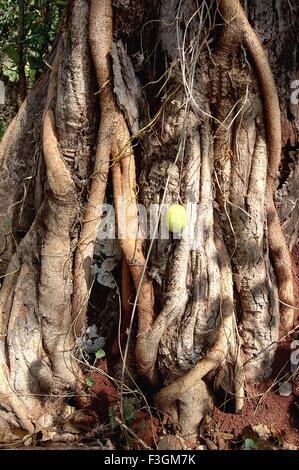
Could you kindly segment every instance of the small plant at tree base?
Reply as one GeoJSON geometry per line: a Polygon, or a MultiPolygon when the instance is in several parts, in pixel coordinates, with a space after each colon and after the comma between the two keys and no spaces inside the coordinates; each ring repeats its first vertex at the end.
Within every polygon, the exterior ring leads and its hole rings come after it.
{"type": "Polygon", "coordinates": [[[129,399],[124,398],[123,403],[123,412],[124,420],[126,425],[131,426],[135,420],[136,419],[135,410],[133,405],[129,400],[129,399]]]}
{"type": "Polygon", "coordinates": [[[94,384],[94,380],[90,377],[87,377],[86,380],[86,384],[89,388],[90,387],[94,384]]]}
{"type": "Polygon", "coordinates": [[[244,440],[244,443],[242,447],[245,450],[256,450],[257,448],[257,444],[254,442],[255,441],[249,438],[248,438],[244,440]]]}
{"type": "Polygon", "coordinates": [[[96,359],[101,359],[105,357],[106,355],[105,351],[102,349],[98,349],[100,350],[96,351],[95,355],[96,359]]]}
{"type": "MultiPolygon", "coordinates": [[[[134,406],[129,399],[125,397],[123,400],[122,405],[122,411],[124,424],[125,424],[129,427],[132,425],[136,418],[135,410],[134,406]]],[[[110,423],[112,430],[115,430],[119,425],[119,421],[115,418],[119,417],[120,413],[119,408],[117,407],[109,407],[108,414],[108,415],[110,419],[110,423]]]]}

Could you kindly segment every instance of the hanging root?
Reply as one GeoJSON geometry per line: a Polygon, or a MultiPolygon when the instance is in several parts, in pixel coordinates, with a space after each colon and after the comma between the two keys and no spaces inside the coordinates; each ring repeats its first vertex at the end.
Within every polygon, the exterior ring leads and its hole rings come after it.
{"type": "Polygon", "coordinates": [[[163,334],[168,326],[177,318],[180,313],[184,312],[188,299],[188,293],[186,287],[186,283],[188,260],[189,254],[187,245],[181,240],[175,257],[173,261],[173,266],[170,273],[171,285],[162,311],[152,325],[139,330],[136,347],[136,358],[140,374],[147,378],[155,386],[158,380],[155,368],[158,354],[159,344],[163,334]]]}
{"type": "MultiPolygon", "coordinates": [[[[118,239],[124,256],[130,268],[136,291],[138,294],[136,300],[138,308],[138,322],[137,351],[140,338],[145,332],[149,330],[152,324],[154,315],[153,307],[154,301],[152,285],[145,271],[145,260],[142,250],[142,241],[138,232],[138,217],[136,197],[136,188],[134,156],[129,133],[124,117],[115,104],[116,125],[112,139],[111,151],[112,157],[112,169],[113,189],[116,213],[116,217],[118,222],[118,239]]],[[[156,382],[153,371],[148,372],[144,371],[137,355],[137,365],[141,374],[146,375],[151,382],[156,382]]]]}
{"type": "Polygon", "coordinates": [[[263,101],[268,150],[268,170],[266,188],[266,207],[268,230],[268,243],[277,281],[279,298],[281,302],[280,309],[280,316],[281,334],[284,335],[293,328],[293,310],[294,300],[292,267],[290,255],[278,216],[276,208],[273,200],[281,157],[281,126],[279,102],[275,83],[269,63],[263,48],[255,33],[251,27],[243,10],[238,0],[220,0],[219,7],[225,21],[238,35],[240,40],[249,52],[255,67],[259,82],[263,101]]]}
{"type": "Polygon", "coordinates": [[[90,285],[91,267],[97,230],[101,215],[100,210],[105,197],[111,149],[111,137],[115,125],[112,84],[110,80],[109,57],[112,40],[112,29],[109,25],[112,21],[112,12],[107,1],[100,2],[92,1],[90,9],[89,36],[90,47],[97,78],[100,94],[100,113],[101,119],[93,172],[88,197],[87,205],[85,209],[78,243],[75,256],[74,280],[73,311],[74,325],[76,334],[80,335],[85,324],[90,285]]]}
{"type": "MultiPolygon", "coordinates": [[[[112,176],[115,207],[118,227],[118,238],[126,262],[130,269],[136,290],[138,294],[137,300],[138,310],[138,330],[140,334],[149,329],[153,319],[153,291],[152,286],[144,270],[145,260],[142,251],[142,241],[138,236],[138,217],[136,197],[135,162],[130,136],[125,119],[116,102],[112,86],[112,75],[109,56],[112,46],[112,11],[111,0],[104,0],[100,2],[92,0],[90,11],[90,43],[100,89],[101,103],[101,120],[94,175],[90,190],[89,199],[76,255],[76,271],[78,286],[78,291],[74,293],[74,311],[78,315],[87,301],[89,272],[92,256],[97,224],[99,219],[97,212],[97,205],[102,204],[105,193],[109,162],[111,157],[112,176]],[[84,277],[83,288],[81,282],[84,277]]],[[[83,326],[84,314],[78,323],[77,332],[83,326]]]]}
{"type": "Polygon", "coordinates": [[[74,337],[69,330],[71,322],[71,251],[71,240],[70,233],[75,220],[78,209],[78,200],[74,183],[69,170],[63,160],[58,147],[58,141],[56,136],[55,121],[53,106],[56,94],[58,71],[61,55],[61,50],[59,45],[50,78],[46,105],[43,123],[43,152],[49,187],[46,199],[45,217],[43,223],[45,230],[41,252],[41,265],[38,302],[42,320],[42,326],[43,344],[51,359],[54,374],[62,381],[74,385],[81,376],[77,365],[73,364],[71,352],[74,345],[74,337]]]}
{"type": "Polygon", "coordinates": [[[120,325],[119,330],[119,335],[115,339],[113,343],[111,351],[114,356],[118,355],[121,351],[122,346],[125,344],[126,334],[130,326],[130,322],[132,313],[132,306],[131,304],[133,291],[132,293],[131,274],[130,269],[127,262],[125,257],[122,262],[121,285],[121,318],[119,318],[120,325]]]}
{"type": "Polygon", "coordinates": [[[59,398],[66,395],[66,390],[75,390],[82,379],[81,372],[77,364],[73,363],[71,351],[74,345],[74,338],[69,331],[71,320],[71,247],[70,233],[77,211],[77,199],[73,181],[60,155],[56,134],[54,111],[58,69],[60,60],[60,50],[58,46],[50,78],[42,130],[44,159],[47,173],[48,190],[31,226],[18,245],[8,267],[0,294],[1,318],[0,357],[0,395],[1,399],[0,422],[0,441],[15,440],[17,435],[38,432],[42,426],[52,428],[54,415],[65,412],[65,401],[59,398]],[[47,396],[51,395],[56,398],[45,406],[41,399],[43,395],[47,396]]]}
{"type": "MultiPolygon", "coordinates": [[[[166,385],[156,395],[157,407],[179,421],[183,435],[195,435],[199,421],[212,407],[212,398],[206,382],[213,376],[227,370],[230,361],[234,361],[233,391],[236,399],[236,410],[241,409],[244,401],[243,364],[238,349],[233,289],[232,258],[238,262],[238,246],[231,258],[226,249],[226,240],[222,235],[223,228],[215,219],[212,178],[213,159],[209,147],[209,126],[190,109],[189,100],[196,104],[186,77],[190,72],[190,81],[196,80],[195,67],[201,50],[193,49],[192,56],[194,68],[186,74],[186,50],[179,47],[184,85],[188,90],[187,96],[177,96],[180,109],[187,103],[182,126],[167,122],[173,142],[182,144],[184,157],[188,158],[185,186],[196,187],[192,195],[204,204],[204,242],[201,248],[191,253],[183,238],[176,243],[164,306],[158,318],[154,319],[154,301],[153,288],[146,272],[146,264],[139,235],[134,153],[127,124],[114,96],[110,56],[113,37],[111,0],[90,0],[89,42],[99,87],[100,107],[100,125],[93,172],[74,261],[73,286],[71,271],[71,233],[78,211],[78,196],[70,170],[61,156],[54,111],[60,55],[59,48],[52,70],[43,122],[43,150],[49,188],[39,213],[11,260],[0,294],[0,383],[1,401],[0,420],[17,428],[21,427],[31,433],[37,430],[36,422],[44,413],[43,405],[37,397],[42,392],[51,393],[69,386],[74,389],[82,374],[73,366],[71,352],[75,337],[68,330],[73,319],[76,334],[80,334],[85,324],[94,244],[107,184],[108,172],[111,166],[114,198],[118,228],[118,239],[123,253],[122,298],[123,319],[121,329],[122,335],[131,324],[132,309],[129,303],[131,292],[129,271],[135,285],[138,314],[138,332],[136,342],[136,361],[139,372],[153,384],[157,384],[156,362],[168,354],[166,385]],[[176,140],[176,130],[185,135],[176,140]],[[171,336],[176,327],[179,332],[177,336],[171,336]],[[188,128],[185,123],[189,118],[192,122],[188,128]],[[187,139],[192,145],[185,149],[187,139]],[[169,344],[178,339],[174,348],[169,344]],[[37,259],[41,270],[35,268],[37,259]],[[186,343],[190,350],[184,351],[186,343]]],[[[237,0],[219,0],[219,9],[225,22],[226,40],[218,57],[233,55],[241,42],[249,52],[256,70],[263,100],[268,149],[268,168],[267,181],[259,177],[260,165],[265,173],[263,157],[263,133],[257,133],[250,176],[248,199],[266,187],[267,236],[281,303],[281,328],[283,334],[292,328],[294,299],[290,256],[274,203],[274,195],[281,154],[281,128],[278,96],[266,55],[237,0]]],[[[236,180],[233,155],[220,178],[225,199],[236,195],[237,189],[229,190],[236,180]]],[[[220,208],[230,221],[232,232],[238,218],[238,211],[228,210],[226,201],[220,208]]],[[[213,149],[220,152],[227,143],[220,130],[213,149]]],[[[231,110],[229,103],[217,102],[226,119],[231,110]]],[[[243,313],[238,329],[244,325],[244,287],[241,286],[241,309],[243,313]]],[[[6,144],[18,124],[15,120],[2,141],[6,144]]],[[[174,112],[170,120],[181,122],[174,112]]],[[[51,425],[52,413],[51,409],[46,417],[51,425]]],[[[176,100],[166,101],[171,106],[176,106],[176,100]]],[[[256,311],[255,322],[262,323],[256,311]]],[[[0,146],[0,163],[4,155],[0,146]]],[[[239,235],[239,244],[246,238],[239,235]]],[[[182,157],[181,169],[186,163],[182,157]]],[[[57,405],[56,412],[64,408],[57,405]]],[[[204,7],[200,12],[202,22],[204,7]]],[[[210,117],[207,109],[203,114],[210,117]]]]}

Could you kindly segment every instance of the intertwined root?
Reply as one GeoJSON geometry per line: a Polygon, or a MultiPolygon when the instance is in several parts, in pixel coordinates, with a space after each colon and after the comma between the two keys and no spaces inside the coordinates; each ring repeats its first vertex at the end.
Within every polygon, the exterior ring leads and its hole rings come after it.
{"type": "Polygon", "coordinates": [[[1,300],[0,379],[0,399],[1,403],[0,424],[0,441],[17,440],[19,433],[23,435],[37,433],[43,426],[49,429],[54,425],[53,420],[56,413],[63,413],[65,406],[61,400],[45,409],[39,397],[51,393],[64,394],[68,388],[76,389],[82,379],[82,373],[72,356],[74,338],[69,331],[71,320],[71,292],[70,233],[78,208],[73,182],[60,154],[55,129],[55,120],[52,107],[57,85],[57,74],[60,61],[60,52],[59,47],[50,77],[42,129],[44,160],[48,178],[49,190],[47,196],[41,205],[29,230],[17,247],[8,267],[0,294],[1,300]]]}
{"type": "MultiPolygon", "coordinates": [[[[212,112],[208,105],[208,96],[201,88],[202,110],[190,105],[190,84],[177,87],[179,71],[175,69],[173,100],[165,106],[165,130],[163,153],[182,145],[178,188],[182,189],[180,196],[185,203],[190,195],[203,206],[203,241],[200,248],[193,249],[182,239],[176,242],[162,310],[155,320],[153,286],[149,278],[141,240],[135,237],[138,232],[135,165],[130,133],[127,124],[114,95],[110,57],[113,33],[111,0],[91,0],[89,16],[89,41],[100,93],[100,126],[93,174],[72,269],[72,246],[71,234],[79,212],[79,193],[71,169],[58,144],[55,104],[61,59],[59,47],[52,70],[43,122],[43,151],[49,189],[34,222],[10,262],[0,295],[2,334],[7,335],[9,358],[3,337],[0,341],[1,429],[8,425],[22,428],[31,433],[38,429],[34,421],[44,413],[37,393],[51,393],[69,386],[74,390],[82,379],[80,370],[73,362],[71,351],[75,338],[71,325],[75,324],[75,333],[80,333],[85,322],[90,285],[90,269],[99,218],[98,207],[104,202],[109,168],[111,168],[120,247],[134,282],[138,312],[138,331],[136,339],[136,361],[139,372],[153,385],[158,385],[157,368],[162,372],[165,385],[156,395],[157,407],[179,421],[183,434],[195,435],[200,419],[211,409],[212,397],[206,382],[214,377],[235,398],[236,410],[242,408],[244,397],[244,375],[255,381],[262,369],[259,357],[274,339],[278,326],[278,295],[281,302],[281,324],[283,333],[291,328],[293,320],[293,295],[291,261],[273,200],[281,149],[281,135],[279,105],[274,80],[265,54],[237,0],[220,0],[219,9],[224,22],[219,51],[215,54],[216,74],[227,78],[231,58],[242,43],[248,51],[255,66],[263,102],[267,143],[266,149],[263,125],[253,125],[249,118],[250,111],[245,104],[233,115],[234,103],[222,82],[216,94],[217,109],[215,139],[211,143],[212,125],[207,118],[212,112]],[[254,126],[254,150],[250,150],[246,131],[254,126]],[[13,385],[21,383],[29,397],[19,396],[13,385]],[[131,232],[120,233],[124,216],[131,232]],[[269,246],[271,260],[275,271],[275,280],[267,251],[263,246],[269,246]],[[236,319],[236,301],[242,316],[236,319]],[[264,223],[264,204],[267,212],[267,228],[264,223]],[[252,365],[252,356],[257,356],[258,366],[252,365]],[[22,367],[16,368],[16,361],[21,361],[22,367]],[[32,362],[31,351],[38,360],[32,362]],[[244,143],[242,156],[238,150],[244,143]],[[23,348],[25,340],[31,347],[23,348]],[[28,363],[32,366],[27,377],[28,363]],[[40,271],[34,268],[40,262],[40,271]]],[[[170,158],[165,168],[176,173],[178,161],[170,158]]],[[[77,12],[88,11],[89,5],[84,1],[77,12]]],[[[172,1],[165,0],[162,8],[174,8],[172,1]]],[[[4,143],[14,131],[15,122],[5,137],[4,143]]],[[[200,221],[195,217],[192,223],[196,227],[200,221]]],[[[45,415],[51,421],[53,412],[45,415]]],[[[169,49],[173,42],[169,36],[169,49]]]]}
{"type": "MultiPolygon", "coordinates": [[[[198,361],[196,365],[188,372],[161,390],[156,396],[157,407],[169,414],[180,423],[182,434],[187,435],[196,434],[200,418],[210,411],[212,402],[211,395],[203,379],[207,374],[218,369],[221,364],[227,359],[230,350],[235,342],[234,323],[234,317],[232,273],[230,268],[229,257],[222,239],[221,233],[218,227],[218,233],[215,241],[217,248],[220,273],[220,322],[215,342],[213,346],[203,359],[198,361]]],[[[238,401],[238,408],[242,407],[243,389],[243,384],[236,381],[234,391],[238,401]]]]}
{"type": "Polygon", "coordinates": [[[281,317],[280,321],[282,334],[286,334],[293,328],[293,312],[294,300],[292,267],[290,255],[273,200],[281,157],[281,122],[279,102],[276,86],[273,76],[266,54],[255,33],[251,27],[241,6],[239,0],[221,0],[219,6],[221,11],[226,22],[235,30],[237,30],[240,42],[242,42],[248,51],[254,64],[260,87],[263,102],[268,154],[268,160],[266,190],[266,205],[268,237],[269,249],[277,280],[279,299],[281,301],[280,310],[281,317]]]}
{"type": "MultiPolygon", "coordinates": [[[[113,188],[117,220],[121,221],[121,217],[126,216],[126,222],[128,226],[136,223],[135,235],[138,231],[137,210],[135,190],[136,184],[134,156],[129,131],[122,113],[119,109],[112,88],[112,80],[110,59],[109,55],[112,47],[112,7],[110,1],[106,0],[102,2],[92,1],[90,9],[90,43],[100,91],[101,121],[94,169],[87,207],[85,213],[76,255],[74,294],[73,299],[73,314],[76,319],[77,331],[81,331],[85,316],[88,294],[90,276],[89,272],[93,251],[93,245],[99,220],[98,206],[104,202],[109,164],[112,169],[113,188]],[[127,214],[119,214],[118,207],[123,207],[124,200],[127,214]]],[[[143,270],[145,262],[141,247],[141,241],[130,237],[126,232],[119,241],[125,258],[130,267],[135,286],[140,291],[138,296],[139,328],[141,332],[148,328],[152,322],[153,312],[153,295],[152,288],[143,270]]]]}
{"type": "MultiPolygon", "coordinates": [[[[212,180],[212,162],[207,145],[207,135],[201,135],[201,148],[198,154],[193,144],[190,151],[201,160],[202,167],[200,196],[202,201],[210,198],[210,204],[205,214],[207,238],[205,242],[206,270],[209,288],[216,298],[206,306],[210,310],[212,304],[218,316],[214,341],[194,367],[174,380],[170,372],[168,380],[172,382],[157,393],[157,403],[160,408],[179,420],[183,431],[195,432],[197,424],[211,403],[211,397],[204,380],[207,375],[219,369],[220,374],[226,368],[225,361],[233,361],[233,378],[228,390],[235,396],[237,410],[242,407],[244,396],[243,371],[235,319],[233,285],[238,285],[243,316],[240,327],[244,338],[251,342],[251,336],[246,336],[251,327],[246,323],[253,310],[250,289],[255,289],[250,279],[257,267],[243,269],[241,264],[247,261],[242,240],[238,240],[240,212],[246,213],[242,199],[237,200],[239,188],[234,166],[238,166],[237,149],[231,147],[226,126],[219,125],[214,146],[217,180],[220,189],[219,206],[228,217],[217,227],[213,221],[212,180]],[[230,249],[236,257],[239,271],[232,276],[231,258],[227,253],[220,231],[230,226],[237,239],[234,251],[230,241],[230,249]],[[226,146],[228,155],[235,155],[235,160],[228,164],[222,158],[226,146]],[[219,262],[209,271],[208,267],[215,251],[219,262]],[[244,284],[243,278],[248,280],[248,286],[244,284]]],[[[89,276],[84,271],[84,262],[92,258],[92,249],[98,217],[95,207],[103,201],[106,187],[108,167],[111,161],[114,197],[119,227],[122,216],[119,209],[119,201],[126,199],[126,221],[138,234],[137,212],[135,190],[135,172],[134,157],[127,124],[116,102],[111,83],[112,77],[108,58],[112,45],[112,17],[111,2],[107,0],[102,2],[91,1],[90,32],[90,43],[100,89],[101,121],[94,176],[77,251],[73,313],[78,316],[88,297],[89,276]]],[[[266,205],[268,221],[268,241],[277,281],[280,300],[284,303],[281,312],[281,323],[284,331],[292,325],[292,309],[285,305],[293,305],[292,280],[289,253],[282,233],[273,201],[274,183],[280,159],[280,121],[278,101],[274,81],[265,55],[237,0],[220,1],[219,8],[224,21],[222,41],[218,55],[220,67],[227,61],[231,53],[230,44],[233,39],[235,52],[242,42],[250,53],[256,68],[263,99],[269,158],[266,191],[266,205]]],[[[138,315],[138,331],[136,345],[136,357],[138,370],[153,384],[157,384],[156,367],[157,359],[168,346],[167,330],[181,318],[188,305],[188,291],[186,287],[189,253],[183,241],[179,242],[174,258],[172,278],[163,310],[155,321],[153,311],[153,290],[146,273],[144,257],[140,240],[135,240],[126,234],[120,238],[120,244],[125,258],[130,268],[137,293],[138,315]]],[[[265,151],[262,134],[257,139],[255,151],[252,158],[252,172],[251,183],[243,196],[252,208],[252,217],[262,217],[263,200],[265,188],[265,151]],[[261,191],[261,202],[256,210],[252,194],[261,191]],[[260,187],[254,186],[258,177],[262,178],[260,187]]],[[[220,96],[218,100],[219,119],[230,115],[231,104],[220,96]]],[[[271,266],[260,262],[259,273],[263,283],[259,289],[273,290],[265,281],[271,266]]],[[[256,321],[266,322],[265,328],[271,330],[272,326],[265,319],[269,313],[266,308],[261,315],[256,315],[256,321]]],[[[249,356],[256,348],[268,343],[268,336],[257,347],[254,343],[248,349],[249,356]]],[[[275,300],[269,306],[270,317],[277,307],[275,300]]],[[[250,229],[244,232],[244,243],[249,240],[250,229]]],[[[203,254],[199,254],[200,265],[204,262],[203,254]]],[[[200,306],[194,314],[200,317],[200,306]]],[[[261,243],[264,237],[262,221],[261,243]]],[[[78,321],[79,331],[83,323],[78,321]]]]}
{"type": "MultiPolygon", "coordinates": [[[[23,211],[30,214],[26,234],[20,241],[13,237],[18,226],[13,219],[11,235],[14,241],[14,253],[6,271],[0,293],[1,312],[0,365],[0,442],[23,440],[24,436],[42,431],[53,431],[52,437],[60,432],[55,425],[55,418],[67,411],[66,398],[71,390],[74,394],[82,388],[83,374],[72,352],[75,340],[71,327],[72,263],[72,230],[79,211],[78,197],[71,171],[64,157],[58,134],[62,132],[57,126],[57,97],[63,90],[57,91],[61,83],[59,76],[62,60],[69,60],[69,54],[63,47],[66,31],[60,37],[60,42],[53,52],[55,60],[51,62],[51,73],[45,75],[25,101],[12,127],[13,136],[11,146],[15,145],[13,159],[4,147],[2,168],[19,162],[31,172],[24,179],[25,194],[20,204],[17,198],[11,206],[16,212],[16,219],[21,219],[23,211]],[[30,121],[36,117],[35,99],[40,107],[44,105],[43,117],[38,124],[37,136],[33,131],[35,123],[30,121]],[[31,145],[29,149],[21,147],[28,134],[31,145]],[[39,161],[36,155],[43,157],[39,161]]],[[[72,11],[71,22],[77,23],[80,13],[80,24],[84,26],[88,5],[78,1],[72,11]]],[[[9,175],[8,181],[14,186],[14,179],[23,178],[20,164],[13,175],[9,175]]],[[[67,121],[78,131],[78,122],[67,121]]],[[[81,57],[77,57],[78,66],[82,68],[81,57]]],[[[81,36],[82,48],[88,46],[81,36]]],[[[13,187],[8,199],[15,196],[13,187]]],[[[76,102],[84,101],[82,94],[76,102]]],[[[6,208],[6,213],[10,215],[10,208],[6,208]]],[[[8,145],[5,138],[2,145],[8,145]]],[[[63,84],[67,83],[63,76],[63,84]]]]}
{"type": "MultiPolygon", "coordinates": [[[[254,381],[264,379],[271,371],[271,362],[273,358],[273,344],[278,338],[278,309],[276,285],[268,255],[263,256],[261,251],[264,241],[264,203],[266,208],[267,219],[266,236],[275,273],[279,299],[281,303],[280,314],[281,333],[287,333],[292,327],[294,302],[290,254],[280,225],[273,199],[281,151],[280,111],[275,84],[266,56],[238,1],[227,1],[219,2],[219,9],[224,20],[223,33],[220,43],[220,49],[215,58],[226,75],[232,55],[243,42],[251,56],[256,70],[262,97],[266,132],[267,150],[262,129],[257,129],[255,148],[252,154],[251,171],[248,176],[248,161],[243,161],[235,142],[242,148],[242,143],[247,145],[242,132],[242,120],[236,116],[234,141],[230,141],[229,130],[234,120],[230,116],[234,103],[220,95],[225,87],[221,84],[221,92],[218,98],[218,120],[226,119],[226,123],[218,127],[214,146],[217,183],[219,187],[218,204],[223,213],[222,224],[232,256],[222,255],[225,249],[217,237],[217,256],[225,260],[225,264],[219,262],[221,274],[220,286],[221,312],[217,335],[213,346],[203,359],[199,360],[195,366],[177,378],[168,374],[169,383],[156,396],[158,407],[179,421],[183,432],[194,432],[210,401],[209,393],[203,380],[210,372],[229,368],[228,362],[233,358],[234,364],[233,380],[228,389],[235,397],[236,409],[241,409],[244,398],[244,372],[240,352],[236,353],[237,341],[234,319],[233,284],[238,293],[242,315],[239,325],[241,338],[244,342],[245,369],[248,380],[254,381]],[[231,257],[235,258],[233,279],[230,268],[231,257]],[[248,178],[248,186],[243,188],[241,182],[248,178]],[[230,346],[234,352],[232,357],[229,352],[230,346]],[[268,165],[265,159],[268,150],[268,165]],[[226,307],[223,314],[223,301],[226,307]]],[[[183,247],[181,242],[176,250],[174,262],[179,261],[173,272],[174,283],[169,287],[164,308],[149,330],[140,336],[137,346],[137,359],[143,370],[151,378],[158,357],[165,355],[164,349],[171,351],[171,338],[166,343],[164,338],[172,324],[181,325],[178,320],[187,307],[186,280],[184,270],[188,258],[178,251],[183,247]]],[[[246,123],[246,105],[239,113],[246,123]]],[[[204,153],[200,157],[203,164],[204,153]]]]}

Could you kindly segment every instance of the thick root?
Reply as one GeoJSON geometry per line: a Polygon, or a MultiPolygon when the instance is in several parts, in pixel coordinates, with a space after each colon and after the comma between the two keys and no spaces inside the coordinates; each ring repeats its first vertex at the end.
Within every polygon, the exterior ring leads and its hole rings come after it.
{"type": "MultiPolygon", "coordinates": [[[[229,257],[226,251],[221,235],[217,233],[215,241],[217,248],[221,279],[220,313],[221,319],[215,343],[211,349],[204,358],[197,363],[193,368],[156,394],[156,402],[158,408],[171,415],[171,417],[179,422],[183,434],[196,434],[199,422],[212,409],[211,393],[203,380],[211,371],[215,372],[226,359],[229,351],[235,341],[234,330],[234,313],[232,279],[229,257]]],[[[243,386],[242,382],[236,382],[234,393],[238,396],[238,408],[242,407],[243,391],[243,386]]],[[[240,379],[240,373],[237,378],[240,379]]]]}
{"type": "Polygon", "coordinates": [[[75,254],[74,283],[74,290],[72,306],[75,332],[79,336],[86,322],[86,315],[89,296],[92,260],[97,229],[101,217],[100,208],[104,201],[107,183],[111,150],[111,135],[115,126],[113,100],[114,100],[112,86],[110,79],[110,72],[109,55],[112,43],[112,29],[109,25],[112,21],[112,12],[107,2],[96,2],[92,1],[90,9],[89,41],[100,93],[100,104],[101,120],[93,172],[90,185],[87,205],[84,212],[80,235],[75,254]]]}
{"type": "MultiPolygon", "coordinates": [[[[109,56],[112,46],[112,8],[110,0],[100,2],[92,0],[90,14],[90,40],[101,96],[101,109],[103,110],[100,129],[98,149],[96,160],[96,172],[91,187],[84,225],[82,229],[76,257],[76,276],[79,271],[78,284],[78,292],[74,294],[74,312],[80,313],[79,311],[87,300],[88,273],[85,274],[85,280],[82,285],[83,271],[83,262],[87,260],[86,269],[90,269],[90,265],[93,249],[93,242],[95,238],[95,230],[99,219],[95,206],[103,202],[105,191],[109,157],[111,156],[113,187],[115,206],[119,232],[118,236],[121,248],[126,261],[129,266],[137,293],[138,317],[138,328],[140,335],[149,328],[153,320],[153,290],[144,268],[145,260],[142,251],[142,241],[138,236],[138,218],[136,196],[136,182],[134,156],[129,132],[125,119],[116,102],[112,87],[112,77],[109,56]],[[125,209],[122,213],[123,203],[125,204],[125,209]],[[121,223],[125,219],[125,228],[121,223]],[[104,179],[102,172],[105,172],[104,179]]],[[[78,323],[79,330],[82,322],[78,323]]]]}
{"type": "Polygon", "coordinates": [[[257,73],[263,101],[266,131],[268,146],[268,169],[266,191],[266,207],[268,226],[268,240],[270,252],[278,286],[279,298],[281,302],[280,308],[281,316],[281,330],[282,336],[293,328],[293,308],[294,304],[293,277],[291,261],[290,255],[285,238],[283,234],[273,199],[281,157],[281,125],[279,101],[275,82],[273,76],[266,54],[255,33],[251,27],[243,10],[238,0],[220,0],[219,7],[225,20],[231,27],[234,31],[238,31],[240,41],[242,41],[249,52],[257,73]]]}

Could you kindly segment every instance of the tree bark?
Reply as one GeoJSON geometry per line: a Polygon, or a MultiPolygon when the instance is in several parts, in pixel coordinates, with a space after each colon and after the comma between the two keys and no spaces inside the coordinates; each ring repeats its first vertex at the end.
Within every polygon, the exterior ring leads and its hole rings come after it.
{"type": "Polygon", "coordinates": [[[19,19],[18,42],[18,53],[19,61],[18,65],[19,81],[19,90],[20,100],[23,102],[25,99],[27,91],[25,70],[24,53],[25,31],[25,26],[24,22],[25,18],[25,5],[24,0],[19,0],[19,19]]]}
{"type": "MultiPolygon", "coordinates": [[[[236,411],[242,408],[248,384],[263,381],[271,375],[275,351],[281,337],[288,337],[293,327],[294,281],[290,252],[298,237],[298,162],[295,158],[298,141],[298,109],[289,102],[291,83],[296,77],[296,47],[285,61],[283,53],[293,42],[298,6],[293,2],[242,2],[231,0],[217,2],[168,0],[151,2],[117,1],[76,0],[68,5],[49,69],[32,90],[3,138],[0,147],[0,210],[1,220],[0,235],[2,284],[0,292],[0,441],[9,442],[46,429],[64,440],[57,426],[57,414],[68,415],[66,396],[85,395],[83,359],[78,346],[84,337],[93,282],[92,268],[100,218],[99,207],[107,197],[114,200],[117,225],[117,240],[122,253],[121,311],[124,317],[120,327],[121,339],[111,338],[113,355],[123,346],[121,381],[127,380],[126,368],[133,345],[135,349],[135,366],[155,394],[157,408],[179,423],[180,433],[188,439],[195,439],[199,422],[212,408],[215,393],[222,389],[234,400],[236,411]],[[160,208],[149,238],[133,240],[128,234],[121,236],[123,214],[118,203],[126,198],[127,225],[138,234],[138,201],[145,205],[148,215],[154,204],[192,204],[197,209],[189,214],[188,227],[193,238],[175,237],[166,240],[158,236],[165,215],[160,208]]],[[[107,323],[105,307],[98,323],[107,323]]],[[[101,289],[101,304],[106,293],[101,289]]]]}

